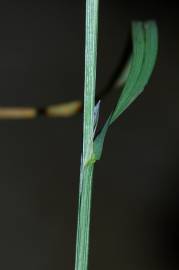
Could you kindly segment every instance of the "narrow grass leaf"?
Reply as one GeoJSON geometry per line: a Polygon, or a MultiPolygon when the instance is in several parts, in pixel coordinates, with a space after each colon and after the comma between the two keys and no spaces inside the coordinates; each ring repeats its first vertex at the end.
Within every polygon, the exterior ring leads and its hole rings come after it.
{"type": "Polygon", "coordinates": [[[138,22],[133,23],[132,28],[133,50],[131,67],[130,68],[127,80],[120,97],[114,110],[110,115],[107,120],[104,126],[100,132],[97,136],[94,142],[94,155],[96,160],[99,160],[101,157],[104,141],[107,131],[109,127],[127,108],[141,93],[144,89],[152,73],[155,63],[157,54],[158,46],[158,33],[156,23],[153,21],[149,21],[145,23],[138,22]]]}

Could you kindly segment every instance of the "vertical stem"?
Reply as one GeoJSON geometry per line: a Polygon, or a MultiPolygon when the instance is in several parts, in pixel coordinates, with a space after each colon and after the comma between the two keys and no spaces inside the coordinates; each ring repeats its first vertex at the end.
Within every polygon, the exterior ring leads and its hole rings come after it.
{"type": "Polygon", "coordinates": [[[85,57],[85,74],[84,97],[84,108],[83,131],[83,149],[81,165],[80,178],[79,202],[78,209],[78,217],[77,232],[76,247],[75,270],[87,270],[88,266],[89,240],[90,222],[91,199],[92,189],[92,182],[94,165],[93,158],[93,143],[94,121],[95,90],[96,86],[96,75],[97,43],[98,21],[98,4],[99,0],[86,0],[86,34],[85,57]]]}
{"type": "Polygon", "coordinates": [[[86,35],[85,58],[85,75],[84,98],[84,114],[83,145],[83,158],[88,155],[87,150],[88,152],[88,146],[91,145],[93,138],[93,125],[94,121],[93,117],[94,107],[95,96],[96,78],[96,70],[97,48],[97,42],[98,20],[98,0],[86,0],[86,35]]]}

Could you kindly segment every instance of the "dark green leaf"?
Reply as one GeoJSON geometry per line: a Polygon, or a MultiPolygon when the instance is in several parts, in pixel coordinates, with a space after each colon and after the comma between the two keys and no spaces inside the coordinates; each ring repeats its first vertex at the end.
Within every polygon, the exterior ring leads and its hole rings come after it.
{"type": "Polygon", "coordinates": [[[100,159],[102,153],[103,145],[106,134],[109,127],[127,108],[137,97],[144,89],[152,73],[155,63],[157,54],[158,44],[158,35],[156,23],[152,21],[150,21],[143,24],[142,22],[134,22],[132,26],[133,51],[132,56],[132,60],[127,80],[124,87],[121,95],[114,110],[110,115],[104,126],[96,138],[94,142],[94,153],[96,160],[100,159]]]}

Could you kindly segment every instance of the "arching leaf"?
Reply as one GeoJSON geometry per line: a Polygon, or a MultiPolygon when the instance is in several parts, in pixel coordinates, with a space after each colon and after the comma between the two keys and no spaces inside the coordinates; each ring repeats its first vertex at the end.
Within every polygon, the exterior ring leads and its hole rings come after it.
{"type": "Polygon", "coordinates": [[[110,115],[107,120],[104,126],[100,132],[95,139],[94,144],[94,155],[96,160],[100,159],[102,153],[103,145],[106,134],[109,127],[127,108],[141,93],[144,89],[152,73],[155,63],[157,55],[158,45],[158,33],[156,23],[153,21],[149,21],[145,23],[139,22],[134,22],[132,26],[132,33],[133,47],[132,58],[129,72],[128,77],[120,97],[114,110],[110,115]]]}

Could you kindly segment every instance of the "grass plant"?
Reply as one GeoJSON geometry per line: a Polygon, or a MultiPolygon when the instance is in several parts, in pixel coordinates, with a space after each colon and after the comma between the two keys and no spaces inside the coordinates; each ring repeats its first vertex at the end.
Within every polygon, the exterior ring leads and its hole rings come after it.
{"type": "Polygon", "coordinates": [[[112,124],[142,92],[148,82],[153,70],[157,56],[158,46],[158,33],[156,23],[153,21],[141,22],[132,22],[132,39],[133,49],[128,61],[128,66],[122,74],[121,80],[123,80],[124,86],[121,94],[114,109],[110,114],[101,130],[96,135],[95,133],[98,121],[100,106],[100,101],[95,105],[96,72],[97,52],[98,22],[99,0],[86,0],[86,18],[85,65],[84,101],[83,128],[83,149],[81,159],[79,195],[76,247],[75,270],[88,270],[89,245],[90,225],[91,202],[92,194],[93,173],[95,162],[101,159],[103,147],[105,137],[109,128],[112,124]]]}

